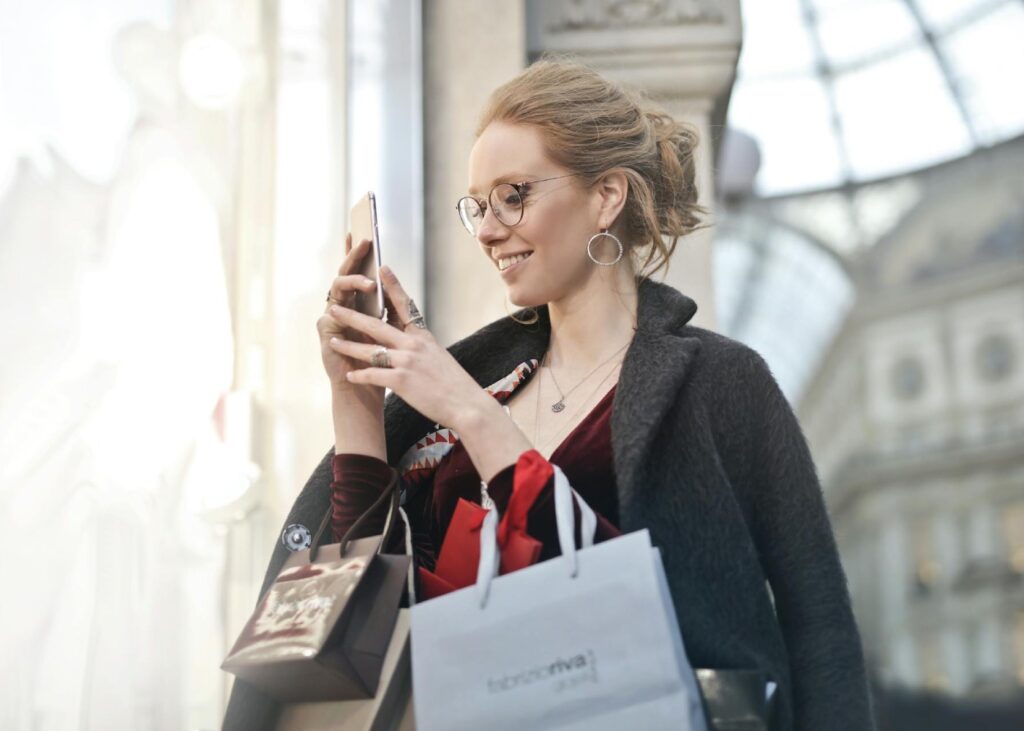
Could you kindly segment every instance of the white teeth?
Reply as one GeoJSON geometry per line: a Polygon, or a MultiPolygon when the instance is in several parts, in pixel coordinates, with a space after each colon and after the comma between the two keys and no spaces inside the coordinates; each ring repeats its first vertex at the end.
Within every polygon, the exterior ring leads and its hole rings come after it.
{"type": "Polygon", "coordinates": [[[510,257],[500,258],[498,261],[499,270],[503,271],[514,264],[526,259],[533,252],[529,252],[517,255],[510,257]]]}

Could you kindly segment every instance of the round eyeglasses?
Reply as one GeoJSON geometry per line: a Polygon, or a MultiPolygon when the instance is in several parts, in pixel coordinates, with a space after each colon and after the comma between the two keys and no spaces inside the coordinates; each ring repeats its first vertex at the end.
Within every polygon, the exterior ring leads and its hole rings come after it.
{"type": "Polygon", "coordinates": [[[575,176],[578,172],[544,179],[514,183],[499,183],[492,188],[485,202],[466,195],[457,202],[456,207],[462,224],[471,235],[477,236],[488,208],[503,225],[511,227],[520,223],[523,217],[525,200],[532,186],[539,183],[575,176]]]}

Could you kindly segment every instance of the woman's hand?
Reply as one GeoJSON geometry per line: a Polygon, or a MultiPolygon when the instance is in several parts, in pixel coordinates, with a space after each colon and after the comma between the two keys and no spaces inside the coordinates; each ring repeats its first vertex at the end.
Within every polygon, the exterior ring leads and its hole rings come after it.
{"type": "Polygon", "coordinates": [[[464,417],[496,403],[433,337],[416,308],[392,271],[382,266],[381,277],[394,319],[386,323],[345,307],[331,307],[328,312],[342,332],[359,332],[370,342],[358,342],[352,337],[329,340],[329,346],[345,363],[358,362],[369,367],[347,368],[345,376],[351,384],[389,388],[424,416],[440,424],[457,429],[459,422],[464,417]],[[378,360],[383,362],[373,363],[375,354],[378,360]]]}
{"type": "MultiPolygon", "coordinates": [[[[339,350],[331,347],[330,343],[333,338],[343,341],[367,342],[360,332],[346,327],[336,318],[329,315],[333,302],[328,302],[324,314],[318,318],[316,325],[320,340],[323,365],[335,393],[352,392],[356,387],[345,377],[349,372],[364,365],[356,359],[348,358],[339,350]]],[[[353,248],[350,233],[345,244],[346,255],[330,288],[330,298],[347,309],[354,306],[356,291],[368,293],[373,292],[376,286],[375,282],[357,272],[363,259],[369,251],[370,241],[363,240],[353,248]]],[[[383,389],[371,389],[380,393],[372,394],[379,400],[383,399],[383,389]]]]}

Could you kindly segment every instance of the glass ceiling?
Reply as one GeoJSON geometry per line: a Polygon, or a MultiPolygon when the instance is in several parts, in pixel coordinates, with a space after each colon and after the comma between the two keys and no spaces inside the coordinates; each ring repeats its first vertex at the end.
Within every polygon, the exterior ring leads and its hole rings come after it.
{"type": "Polygon", "coordinates": [[[753,213],[731,215],[717,227],[713,262],[717,309],[720,331],[752,347],[764,357],[788,399],[797,403],[825,347],[831,341],[853,303],[854,290],[840,257],[789,226],[753,213]]]}
{"type": "Polygon", "coordinates": [[[743,4],[744,44],[729,112],[729,125],[755,137],[763,159],[754,190],[763,197],[827,188],[879,179],[957,157],[1024,133],[1024,119],[1020,75],[1024,67],[1024,4],[1019,0],[746,0],[743,4]]]}

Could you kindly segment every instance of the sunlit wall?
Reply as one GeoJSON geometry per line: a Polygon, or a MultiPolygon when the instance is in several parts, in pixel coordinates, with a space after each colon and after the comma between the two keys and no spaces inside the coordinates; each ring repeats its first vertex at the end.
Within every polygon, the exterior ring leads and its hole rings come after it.
{"type": "Polygon", "coordinates": [[[23,536],[0,561],[0,579],[7,588],[0,610],[0,729],[171,729],[219,727],[230,679],[218,665],[252,606],[283,513],[332,441],[327,387],[314,326],[341,258],[349,204],[369,185],[380,194],[385,248],[410,291],[423,301],[419,91],[419,5],[410,1],[335,3],[328,0],[139,2],[51,0],[0,5],[0,398],[0,529],[23,536]],[[388,51],[383,34],[402,43],[388,51]]]}

